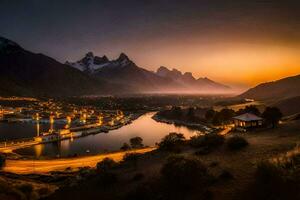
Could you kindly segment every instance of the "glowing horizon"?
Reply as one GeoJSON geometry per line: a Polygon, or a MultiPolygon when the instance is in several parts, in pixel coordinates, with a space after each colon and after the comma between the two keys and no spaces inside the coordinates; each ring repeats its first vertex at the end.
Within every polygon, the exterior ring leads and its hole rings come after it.
{"type": "Polygon", "coordinates": [[[37,1],[29,0],[25,2],[5,1],[0,6],[0,23],[1,35],[18,43],[26,49],[53,57],[63,63],[67,61],[76,61],[89,51],[93,51],[95,55],[106,55],[110,58],[114,58],[123,51],[139,66],[153,71],[162,65],[171,68],[176,68],[183,72],[192,72],[196,78],[201,77],[207,77],[217,82],[237,86],[251,87],[262,82],[271,81],[285,77],[300,74],[300,45],[299,2],[293,0],[279,1],[253,1],[191,0],[173,0],[171,4],[169,0],[145,1],[130,0],[126,1],[113,0],[109,1],[91,1],[87,3],[77,0],[71,2],[63,1],[37,1]],[[10,13],[14,9],[14,16],[10,13]]]}

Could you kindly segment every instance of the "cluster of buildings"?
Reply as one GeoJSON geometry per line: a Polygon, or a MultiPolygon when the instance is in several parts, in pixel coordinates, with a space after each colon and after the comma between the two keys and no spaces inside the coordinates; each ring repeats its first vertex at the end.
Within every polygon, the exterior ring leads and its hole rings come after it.
{"type": "Polygon", "coordinates": [[[98,110],[97,108],[90,106],[79,106],[60,103],[49,100],[45,102],[37,101],[29,105],[22,107],[0,107],[0,116],[2,116],[1,121],[5,123],[33,123],[37,125],[37,134],[34,139],[39,142],[48,142],[72,138],[80,137],[91,134],[95,134],[101,132],[107,132],[110,130],[118,128],[123,125],[131,122],[131,115],[126,116],[121,110],[98,110]],[[40,124],[49,124],[49,130],[45,132],[40,133],[38,128],[40,124]],[[64,127],[59,129],[54,128],[54,124],[60,124],[60,127],[64,127]]]}

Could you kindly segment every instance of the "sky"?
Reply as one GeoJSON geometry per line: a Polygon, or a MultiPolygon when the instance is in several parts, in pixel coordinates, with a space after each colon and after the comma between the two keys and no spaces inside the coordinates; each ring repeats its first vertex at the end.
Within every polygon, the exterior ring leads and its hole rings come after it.
{"type": "Polygon", "coordinates": [[[161,66],[178,69],[184,72],[189,71],[196,77],[207,77],[216,81],[238,87],[250,87],[262,82],[270,81],[289,76],[300,74],[300,1],[296,0],[250,0],[246,1],[230,0],[113,0],[72,0],[68,1],[58,0],[0,0],[0,35],[16,42],[25,48],[31,51],[48,55],[62,62],[78,60],[90,51],[99,56],[106,55],[111,59],[115,58],[122,52],[126,53],[138,66],[154,71],[161,66]]]}

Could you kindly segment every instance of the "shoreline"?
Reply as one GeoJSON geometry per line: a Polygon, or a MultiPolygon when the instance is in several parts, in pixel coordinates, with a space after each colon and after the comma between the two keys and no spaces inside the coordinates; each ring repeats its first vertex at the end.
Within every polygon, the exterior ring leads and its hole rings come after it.
{"type": "MultiPolygon", "coordinates": [[[[41,145],[49,143],[58,142],[59,142],[63,140],[68,140],[72,138],[63,138],[63,139],[55,141],[43,142],[38,143],[36,142],[32,142],[27,145],[28,144],[21,143],[18,145],[13,145],[4,147],[0,147],[0,153],[4,153],[8,154],[8,156],[16,157],[17,155],[17,159],[20,159],[27,158],[31,159],[35,156],[30,156],[22,155],[16,152],[15,151],[19,149],[31,147],[37,145],[41,145]]],[[[135,112],[137,113],[132,113],[130,118],[126,123],[118,125],[115,126],[110,128],[106,131],[102,131],[97,133],[92,133],[95,134],[99,134],[108,133],[111,131],[119,129],[125,126],[130,125],[133,121],[137,119],[146,113],[148,112],[135,112]]],[[[75,139],[91,135],[93,134],[86,134],[79,137],[75,137],[72,139],[75,139]]],[[[51,157],[48,157],[43,159],[43,160],[47,160],[49,158],[53,158],[51,157]]]]}
{"type": "Polygon", "coordinates": [[[192,129],[194,129],[206,133],[204,134],[208,134],[215,131],[216,129],[216,128],[207,124],[201,123],[190,123],[179,120],[172,120],[163,118],[157,115],[157,113],[151,118],[157,122],[182,126],[192,129]]]}

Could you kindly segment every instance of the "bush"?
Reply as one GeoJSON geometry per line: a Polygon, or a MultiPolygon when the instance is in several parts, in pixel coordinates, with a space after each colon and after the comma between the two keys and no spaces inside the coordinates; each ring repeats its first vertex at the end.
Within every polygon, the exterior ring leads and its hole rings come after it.
{"type": "Polygon", "coordinates": [[[143,173],[137,173],[133,176],[132,181],[139,181],[143,179],[145,178],[143,177],[145,177],[143,173]]]}
{"type": "Polygon", "coordinates": [[[239,150],[245,147],[249,144],[246,139],[240,136],[235,136],[231,137],[228,139],[226,145],[227,143],[227,148],[231,150],[239,150]]]}
{"type": "Polygon", "coordinates": [[[130,139],[130,143],[132,148],[140,148],[144,146],[142,142],[143,142],[143,139],[140,137],[135,137],[130,139]]]}
{"type": "Polygon", "coordinates": [[[197,150],[194,154],[197,155],[205,155],[209,154],[212,150],[210,148],[206,147],[201,147],[201,148],[197,150]]]}
{"type": "Polygon", "coordinates": [[[184,144],[185,140],[185,138],[183,134],[179,133],[170,133],[164,137],[158,145],[160,150],[169,151],[177,152],[180,151],[181,146],[184,144]]]}
{"type": "Polygon", "coordinates": [[[36,193],[34,193],[34,189],[32,185],[30,184],[25,183],[23,184],[17,185],[16,188],[24,194],[27,198],[28,199],[32,199],[35,195],[36,197],[36,193]]]}
{"type": "Polygon", "coordinates": [[[1,169],[5,166],[6,158],[4,155],[0,154],[0,169],[1,169]]]}
{"type": "Polygon", "coordinates": [[[224,136],[217,134],[207,134],[205,135],[194,136],[189,140],[189,144],[193,147],[198,148],[202,147],[213,148],[220,146],[224,143],[225,139],[224,136]]]}
{"type": "Polygon", "coordinates": [[[184,190],[189,189],[197,185],[205,185],[209,179],[209,175],[207,169],[207,167],[197,158],[178,156],[171,156],[163,166],[161,170],[161,174],[163,179],[167,182],[167,185],[176,187],[176,188],[184,190]]]}
{"type": "Polygon", "coordinates": [[[102,171],[108,171],[114,167],[117,166],[117,163],[113,160],[109,158],[104,158],[102,161],[98,162],[96,166],[97,170],[102,171]]]}
{"type": "Polygon", "coordinates": [[[230,171],[226,170],[222,170],[222,171],[218,177],[220,179],[225,180],[229,180],[234,178],[234,177],[230,171]]]}
{"type": "Polygon", "coordinates": [[[43,188],[38,189],[38,191],[37,191],[39,195],[39,196],[43,197],[49,195],[51,192],[52,191],[48,188],[47,187],[43,187],[43,188]]]}
{"type": "Polygon", "coordinates": [[[295,174],[285,173],[288,172],[276,164],[269,162],[262,162],[258,164],[255,176],[255,181],[253,184],[251,194],[253,194],[253,198],[258,199],[267,199],[271,200],[284,199],[299,199],[300,195],[299,190],[299,181],[296,176],[294,177],[295,174]]]}
{"type": "Polygon", "coordinates": [[[118,179],[116,174],[115,173],[104,171],[106,172],[101,173],[100,172],[98,176],[99,180],[99,183],[104,186],[107,187],[108,187],[118,182],[118,179]]]}
{"type": "Polygon", "coordinates": [[[124,143],[122,147],[121,146],[120,150],[126,151],[130,149],[131,149],[130,145],[126,143],[124,143]]]}
{"type": "Polygon", "coordinates": [[[132,164],[135,168],[137,167],[137,163],[139,158],[141,154],[139,153],[126,153],[123,157],[123,163],[128,164],[132,164]]]}

